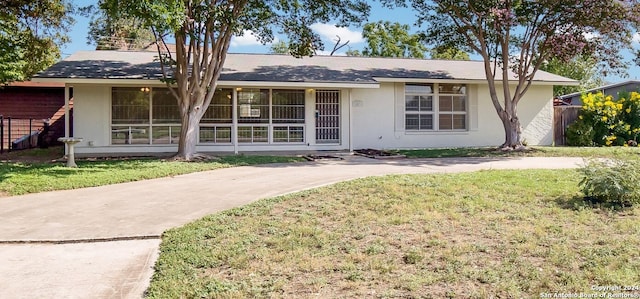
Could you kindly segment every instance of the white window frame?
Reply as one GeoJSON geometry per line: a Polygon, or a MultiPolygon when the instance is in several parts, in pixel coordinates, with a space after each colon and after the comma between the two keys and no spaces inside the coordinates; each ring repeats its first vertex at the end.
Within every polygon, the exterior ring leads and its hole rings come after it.
{"type": "Polygon", "coordinates": [[[422,84],[416,83],[405,83],[403,89],[403,101],[404,105],[403,118],[403,127],[406,132],[413,133],[436,132],[441,132],[445,133],[452,132],[468,132],[470,129],[469,115],[470,111],[470,103],[469,87],[467,84],[447,83],[426,83],[422,84]],[[432,97],[432,110],[426,111],[415,111],[407,110],[406,99],[407,96],[428,96],[432,97]],[[464,111],[440,111],[440,96],[464,97],[464,111]],[[417,129],[407,129],[407,123],[406,125],[407,115],[432,115],[432,129],[420,129],[420,123],[417,129]],[[453,129],[453,119],[452,122],[452,129],[440,129],[440,115],[464,115],[465,123],[465,129],[453,129]],[[457,85],[462,86],[466,89],[464,94],[457,93],[440,93],[440,85],[457,85]],[[407,87],[412,85],[428,85],[432,87],[432,93],[407,92],[407,87]]]}
{"type": "Polygon", "coordinates": [[[436,102],[437,100],[435,91],[436,89],[436,85],[431,83],[426,84],[405,84],[404,93],[404,116],[405,122],[404,124],[405,130],[414,132],[427,131],[434,131],[434,128],[436,128],[436,102]],[[420,99],[419,97],[417,105],[418,110],[408,110],[407,101],[407,96],[415,96],[427,98],[431,97],[431,110],[421,110],[420,99]],[[408,115],[418,115],[418,129],[407,129],[406,120],[407,122],[408,115]],[[429,86],[431,89],[431,93],[413,92],[407,92],[407,86],[429,86]],[[420,129],[420,116],[431,116],[431,129],[420,129]]]}

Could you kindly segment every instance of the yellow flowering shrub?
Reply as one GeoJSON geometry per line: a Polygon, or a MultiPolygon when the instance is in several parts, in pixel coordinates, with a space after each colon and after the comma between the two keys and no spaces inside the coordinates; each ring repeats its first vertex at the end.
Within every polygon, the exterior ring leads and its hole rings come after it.
{"type": "Polygon", "coordinates": [[[585,94],[582,97],[583,105],[578,120],[567,129],[567,142],[571,145],[577,145],[581,146],[590,145],[618,146],[627,144],[630,141],[638,142],[638,136],[640,133],[640,93],[636,92],[626,93],[621,93],[617,99],[611,96],[605,96],[602,92],[585,94]]]}

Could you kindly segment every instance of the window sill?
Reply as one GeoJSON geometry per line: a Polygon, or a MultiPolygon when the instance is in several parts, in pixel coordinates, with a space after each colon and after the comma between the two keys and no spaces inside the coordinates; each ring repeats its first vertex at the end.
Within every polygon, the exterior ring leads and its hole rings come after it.
{"type": "Polygon", "coordinates": [[[406,135],[468,135],[470,131],[468,130],[463,130],[465,131],[459,130],[461,131],[404,131],[405,136],[406,135]]]}

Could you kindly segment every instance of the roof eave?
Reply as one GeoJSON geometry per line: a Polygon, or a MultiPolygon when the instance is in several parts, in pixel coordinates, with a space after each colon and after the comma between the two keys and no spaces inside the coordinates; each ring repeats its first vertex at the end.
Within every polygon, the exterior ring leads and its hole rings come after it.
{"type": "MultiPolygon", "coordinates": [[[[400,78],[378,77],[374,77],[375,80],[379,82],[406,83],[448,83],[471,84],[480,84],[487,83],[486,79],[461,79],[451,78],[453,79],[443,78],[434,79],[428,78],[400,78]]],[[[576,81],[547,81],[535,80],[531,83],[536,85],[571,86],[578,86],[580,82],[576,81]]],[[[515,80],[510,80],[509,83],[516,84],[519,82],[515,80]]],[[[502,81],[496,80],[496,84],[500,84],[502,81]]]]}
{"type": "MultiPolygon", "coordinates": [[[[380,87],[380,84],[376,82],[321,82],[309,81],[291,82],[269,81],[230,81],[220,80],[216,82],[218,86],[249,87],[264,87],[287,88],[295,87],[302,88],[352,88],[375,89],[380,87]]],[[[148,79],[126,79],[84,78],[34,78],[33,82],[64,83],[67,85],[84,84],[117,85],[164,85],[165,83],[160,80],[148,79]]]]}

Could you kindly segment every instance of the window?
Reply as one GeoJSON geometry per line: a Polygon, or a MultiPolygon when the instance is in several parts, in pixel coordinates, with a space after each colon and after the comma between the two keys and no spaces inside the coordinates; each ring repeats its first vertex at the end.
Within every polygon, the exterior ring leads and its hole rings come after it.
{"type": "Polygon", "coordinates": [[[200,122],[199,135],[199,143],[232,143],[232,118],[233,110],[232,89],[217,89],[208,108],[200,122]]]}
{"type": "Polygon", "coordinates": [[[179,110],[177,102],[175,98],[168,88],[155,88],[151,91],[152,113],[152,144],[174,144],[178,143],[180,134],[181,122],[179,110]]]}
{"type": "Polygon", "coordinates": [[[200,130],[199,143],[231,143],[232,141],[231,130],[231,126],[203,126],[201,123],[200,130]]]}
{"type": "Polygon", "coordinates": [[[131,87],[114,87],[112,90],[112,109],[111,144],[172,144],[178,142],[181,127],[180,122],[180,116],[176,100],[167,88],[131,87]]]}
{"type": "Polygon", "coordinates": [[[150,96],[148,88],[112,88],[112,120],[111,135],[113,144],[149,144],[150,120],[150,96]]]}
{"type": "Polygon", "coordinates": [[[279,125],[273,127],[273,143],[299,143],[304,142],[304,127],[296,124],[304,124],[305,120],[305,90],[273,90],[272,95],[272,123],[279,125]]]}
{"type": "Polygon", "coordinates": [[[238,126],[238,143],[268,143],[268,126],[238,126]]]}
{"type": "MultiPolygon", "coordinates": [[[[237,105],[234,107],[233,90],[220,88],[216,90],[211,102],[200,121],[198,135],[200,143],[232,143],[235,129],[237,129],[238,143],[305,143],[305,90],[237,89],[237,105]],[[234,108],[237,114],[237,127],[234,127],[234,108]]],[[[130,87],[112,87],[111,144],[177,144],[180,138],[181,118],[177,101],[168,88],[130,87]]]]}
{"type": "Polygon", "coordinates": [[[114,88],[112,91],[112,124],[149,124],[149,95],[148,90],[141,88],[114,88]]]}
{"type": "Polygon", "coordinates": [[[300,126],[275,126],[273,129],[273,135],[274,133],[273,141],[277,143],[302,142],[304,142],[304,127],[300,126]]]}
{"type": "Polygon", "coordinates": [[[238,143],[300,143],[304,142],[305,102],[305,90],[294,90],[278,89],[274,90],[258,89],[242,89],[237,91],[238,101],[238,143]]]}
{"type": "Polygon", "coordinates": [[[238,123],[269,123],[269,90],[261,89],[244,89],[239,91],[238,92],[238,123]]]}
{"type": "Polygon", "coordinates": [[[434,105],[433,100],[434,97],[432,84],[407,84],[405,88],[405,108],[406,112],[405,119],[405,126],[406,130],[433,130],[434,105]]]}
{"type": "Polygon", "coordinates": [[[229,124],[232,123],[232,89],[218,89],[214,94],[214,96],[207,110],[203,116],[201,123],[225,123],[229,124]]]}
{"type": "Polygon", "coordinates": [[[405,84],[405,129],[408,131],[459,131],[467,129],[467,98],[465,85],[451,84],[405,84]]]}
{"type": "Polygon", "coordinates": [[[176,99],[167,88],[153,88],[152,95],[152,120],[154,124],[181,123],[180,114],[178,108],[177,100],[176,99]]]}
{"type": "Polygon", "coordinates": [[[467,108],[466,86],[462,85],[446,84],[441,84],[438,86],[439,94],[439,112],[438,116],[439,120],[439,130],[466,130],[466,106],[467,108]]]}
{"type": "Polygon", "coordinates": [[[272,103],[273,123],[304,123],[305,105],[305,90],[273,90],[272,96],[273,98],[272,103]]]}

